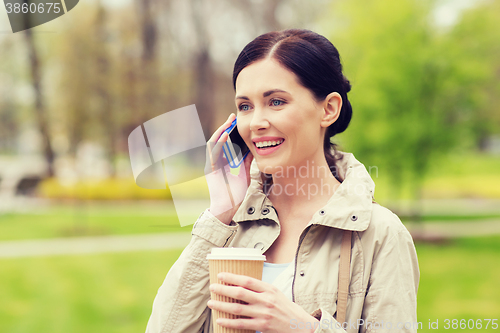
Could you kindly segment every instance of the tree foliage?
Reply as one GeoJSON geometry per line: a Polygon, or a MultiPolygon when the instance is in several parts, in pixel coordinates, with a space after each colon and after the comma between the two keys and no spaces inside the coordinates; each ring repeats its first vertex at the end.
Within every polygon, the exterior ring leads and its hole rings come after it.
{"type": "Polygon", "coordinates": [[[487,92],[483,90],[492,70],[492,48],[486,40],[499,33],[467,22],[473,19],[466,17],[453,28],[444,29],[432,19],[435,2],[411,0],[385,0],[373,1],[354,0],[334,4],[328,13],[332,18],[326,26],[331,41],[338,46],[348,77],[353,85],[353,91],[349,94],[354,111],[351,126],[341,138],[342,142],[366,163],[378,166],[380,173],[384,173],[393,183],[393,198],[400,198],[401,190],[406,187],[414,198],[419,198],[421,186],[427,172],[442,156],[456,147],[465,145],[471,140],[470,129],[473,123],[482,126],[489,122],[491,114],[479,119],[480,110],[492,104],[485,103],[487,92]],[[479,53],[469,46],[478,31],[485,34],[475,47],[483,50],[479,53]],[[476,58],[471,61],[469,56],[471,51],[476,58]]]}

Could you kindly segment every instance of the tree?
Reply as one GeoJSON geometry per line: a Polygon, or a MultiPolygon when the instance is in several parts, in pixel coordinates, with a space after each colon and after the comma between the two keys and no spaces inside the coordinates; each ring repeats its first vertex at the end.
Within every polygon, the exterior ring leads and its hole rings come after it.
{"type": "Polygon", "coordinates": [[[458,68],[454,73],[454,79],[457,83],[456,96],[467,96],[463,101],[463,107],[474,110],[465,114],[468,125],[468,131],[462,134],[472,139],[475,146],[483,150],[488,139],[491,135],[500,133],[500,31],[499,27],[500,15],[500,1],[480,2],[477,6],[464,13],[461,19],[451,30],[447,48],[458,68]]]}
{"type": "Polygon", "coordinates": [[[42,146],[43,154],[47,163],[47,175],[51,178],[54,174],[54,163],[55,155],[52,146],[50,136],[50,132],[43,92],[41,76],[42,71],[37,48],[31,29],[28,29],[23,32],[26,40],[29,57],[29,64],[31,77],[31,81],[35,94],[35,105],[34,107],[36,123],[42,139],[42,146]]]}
{"type": "MultiPolygon", "coordinates": [[[[462,97],[456,95],[458,83],[452,78],[459,64],[451,57],[446,42],[448,34],[439,32],[431,22],[432,3],[413,0],[382,0],[370,2],[355,0],[335,5],[330,12],[334,23],[329,26],[331,40],[337,45],[343,58],[347,75],[353,84],[353,89],[349,96],[354,109],[352,123],[345,136],[346,143],[362,161],[378,167],[380,173],[386,173],[392,184],[393,199],[400,198],[405,186],[417,204],[421,196],[422,183],[432,164],[461,141],[459,133],[463,126],[461,113],[471,111],[461,108],[462,97]]],[[[420,212],[417,206],[415,213],[417,219],[420,212]]]]}
{"type": "Polygon", "coordinates": [[[111,59],[108,53],[106,42],[108,35],[106,28],[106,11],[99,1],[96,15],[95,24],[95,39],[96,43],[94,59],[95,63],[95,76],[96,80],[94,84],[98,101],[97,102],[98,113],[101,119],[104,129],[103,142],[110,165],[110,176],[114,177],[116,173],[115,163],[117,154],[118,129],[115,120],[115,110],[110,91],[113,87],[112,82],[110,66],[111,59]]]}
{"type": "Polygon", "coordinates": [[[140,108],[135,111],[139,113],[141,123],[162,113],[158,108],[160,92],[158,88],[159,84],[158,61],[158,42],[159,32],[158,32],[153,0],[138,0],[137,2],[140,26],[140,39],[142,48],[140,75],[141,81],[140,89],[141,103],[140,108]]]}

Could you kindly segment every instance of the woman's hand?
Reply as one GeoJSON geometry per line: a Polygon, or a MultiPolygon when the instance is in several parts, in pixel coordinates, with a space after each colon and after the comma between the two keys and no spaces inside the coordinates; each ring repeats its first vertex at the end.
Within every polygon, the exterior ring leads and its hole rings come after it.
{"type": "Polygon", "coordinates": [[[223,282],[232,285],[212,284],[210,287],[210,291],[217,294],[226,296],[243,301],[248,304],[231,303],[212,300],[208,301],[208,305],[211,309],[242,316],[250,318],[233,319],[219,318],[216,323],[221,326],[230,328],[256,330],[264,333],[285,332],[297,332],[297,326],[293,323],[304,323],[303,327],[309,327],[306,329],[298,330],[302,332],[315,332],[310,327],[319,327],[319,321],[308,313],[298,305],[290,300],[280,291],[274,286],[265,282],[246,276],[228,273],[220,273],[217,278],[223,282]]]}
{"type": "Polygon", "coordinates": [[[238,176],[231,174],[229,165],[222,152],[222,147],[227,140],[229,135],[224,131],[229,127],[236,117],[234,114],[231,114],[223,125],[217,129],[207,143],[207,161],[205,169],[205,173],[210,195],[210,212],[225,224],[229,224],[244,198],[250,182],[250,165],[253,159],[253,155],[250,152],[241,165],[238,176]]]}

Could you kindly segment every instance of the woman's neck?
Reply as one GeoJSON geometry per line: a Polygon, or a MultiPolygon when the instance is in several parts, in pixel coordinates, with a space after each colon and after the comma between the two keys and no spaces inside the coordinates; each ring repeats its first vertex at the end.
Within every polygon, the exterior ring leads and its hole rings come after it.
{"type": "Polygon", "coordinates": [[[311,207],[311,209],[319,209],[326,204],[329,199],[338,187],[340,183],[333,175],[325,159],[315,160],[306,160],[300,165],[284,167],[282,171],[279,171],[273,174],[273,183],[268,196],[275,206],[282,207],[286,206],[291,207],[311,207]]]}

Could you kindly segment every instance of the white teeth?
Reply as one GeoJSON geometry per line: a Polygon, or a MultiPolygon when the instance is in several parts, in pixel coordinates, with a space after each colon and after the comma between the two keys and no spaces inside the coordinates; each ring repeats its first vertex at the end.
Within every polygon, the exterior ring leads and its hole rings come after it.
{"type": "Polygon", "coordinates": [[[280,144],[285,140],[281,139],[277,141],[268,141],[256,142],[256,146],[259,148],[264,148],[272,146],[275,146],[280,144]]]}

